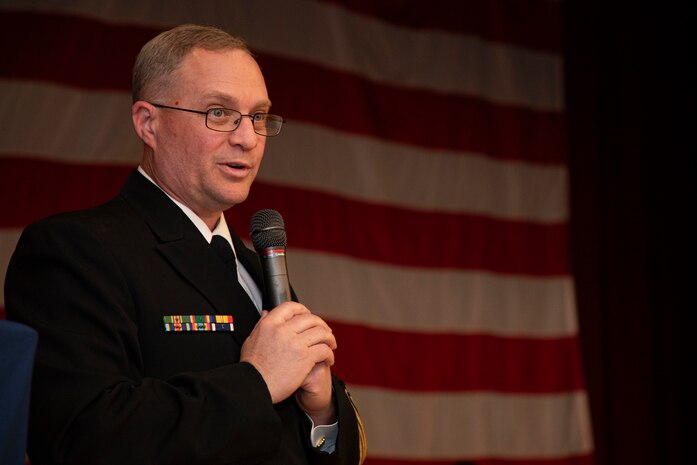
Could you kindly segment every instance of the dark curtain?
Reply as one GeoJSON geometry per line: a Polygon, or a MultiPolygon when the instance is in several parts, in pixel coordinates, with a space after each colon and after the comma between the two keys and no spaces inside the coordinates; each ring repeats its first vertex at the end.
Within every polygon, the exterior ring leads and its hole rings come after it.
{"type": "Polygon", "coordinates": [[[566,2],[564,7],[571,211],[572,257],[577,290],[581,342],[593,424],[597,464],[687,464],[684,443],[688,400],[685,376],[692,368],[685,356],[688,336],[687,312],[691,310],[687,294],[691,272],[688,254],[688,219],[693,213],[688,156],[697,155],[691,135],[694,130],[694,60],[688,43],[687,12],[671,10],[664,4],[629,3],[624,5],[566,2]]]}

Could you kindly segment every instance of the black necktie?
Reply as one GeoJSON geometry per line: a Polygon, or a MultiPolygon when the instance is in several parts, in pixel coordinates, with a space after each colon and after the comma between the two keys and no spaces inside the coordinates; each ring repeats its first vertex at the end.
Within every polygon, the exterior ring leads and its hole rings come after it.
{"type": "Polygon", "coordinates": [[[214,251],[225,264],[232,273],[231,289],[236,297],[235,303],[231,310],[233,314],[235,332],[241,336],[242,340],[246,339],[256,323],[259,319],[259,313],[251,299],[240,283],[237,275],[236,256],[229,242],[223,237],[219,235],[213,235],[211,245],[214,251]]]}
{"type": "Polygon", "coordinates": [[[211,245],[216,253],[223,261],[233,273],[236,277],[237,275],[236,256],[229,242],[223,237],[219,235],[213,235],[211,245]]]}

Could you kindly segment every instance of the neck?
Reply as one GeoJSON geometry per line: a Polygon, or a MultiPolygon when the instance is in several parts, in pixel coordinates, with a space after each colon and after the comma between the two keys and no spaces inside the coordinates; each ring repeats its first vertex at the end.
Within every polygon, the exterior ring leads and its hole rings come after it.
{"type": "Polygon", "coordinates": [[[213,231],[219,222],[222,212],[221,210],[209,211],[203,211],[194,208],[168,188],[166,184],[159,181],[157,176],[151,166],[147,162],[147,157],[141,165],[140,168],[147,178],[167,195],[171,199],[181,206],[185,207],[196,215],[203,221],[210,231],[213,231]]]}

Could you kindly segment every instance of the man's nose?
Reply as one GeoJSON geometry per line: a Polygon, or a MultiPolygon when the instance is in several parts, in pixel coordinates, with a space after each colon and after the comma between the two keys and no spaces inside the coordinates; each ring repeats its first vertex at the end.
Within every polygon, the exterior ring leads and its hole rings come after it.
{"type": "Polygon", "coordinates": [[[255,147],[260,136],[255,133],[253,122],[253,115],[242,115],[239,125],[236,130],[230,133],[231,137],[230,138],[233,143],[240,145],[247,149],[255,147]]]}

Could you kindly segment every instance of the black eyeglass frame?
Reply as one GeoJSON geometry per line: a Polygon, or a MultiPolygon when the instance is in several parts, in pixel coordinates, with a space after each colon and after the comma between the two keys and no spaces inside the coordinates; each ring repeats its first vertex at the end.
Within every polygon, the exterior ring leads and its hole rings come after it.
{"type": "Polygon", "coordinates": [[[287,123],[281,116],[262,112],[258,112],[253,114],[243,114],[237,110],[221,107],[215,107],[205,111],[201,111],[183,108],[148,102],[155,107],[182,111],[187,112],[204,115],[206,116],[205,124],[208,129],[218,132],[233,132],[239,128],[243,117],[249,117],[252,122],[253,129],[256,134],[267,137],[272,137],[276,136],[280,133],[284,123],[287,123]],[[240,115],[235,128],[228,130],[223,130],[214,128],[208,125],[208,117],[209,113],[216,110],[223,110],[232,111],[240,115]],[[277,118],[279,123],[278,131],[274,134],[268,134],[260,133],[254,124],[255,120],[259,115],[263,115],[268,118],[269,116],[277,118]]]}

